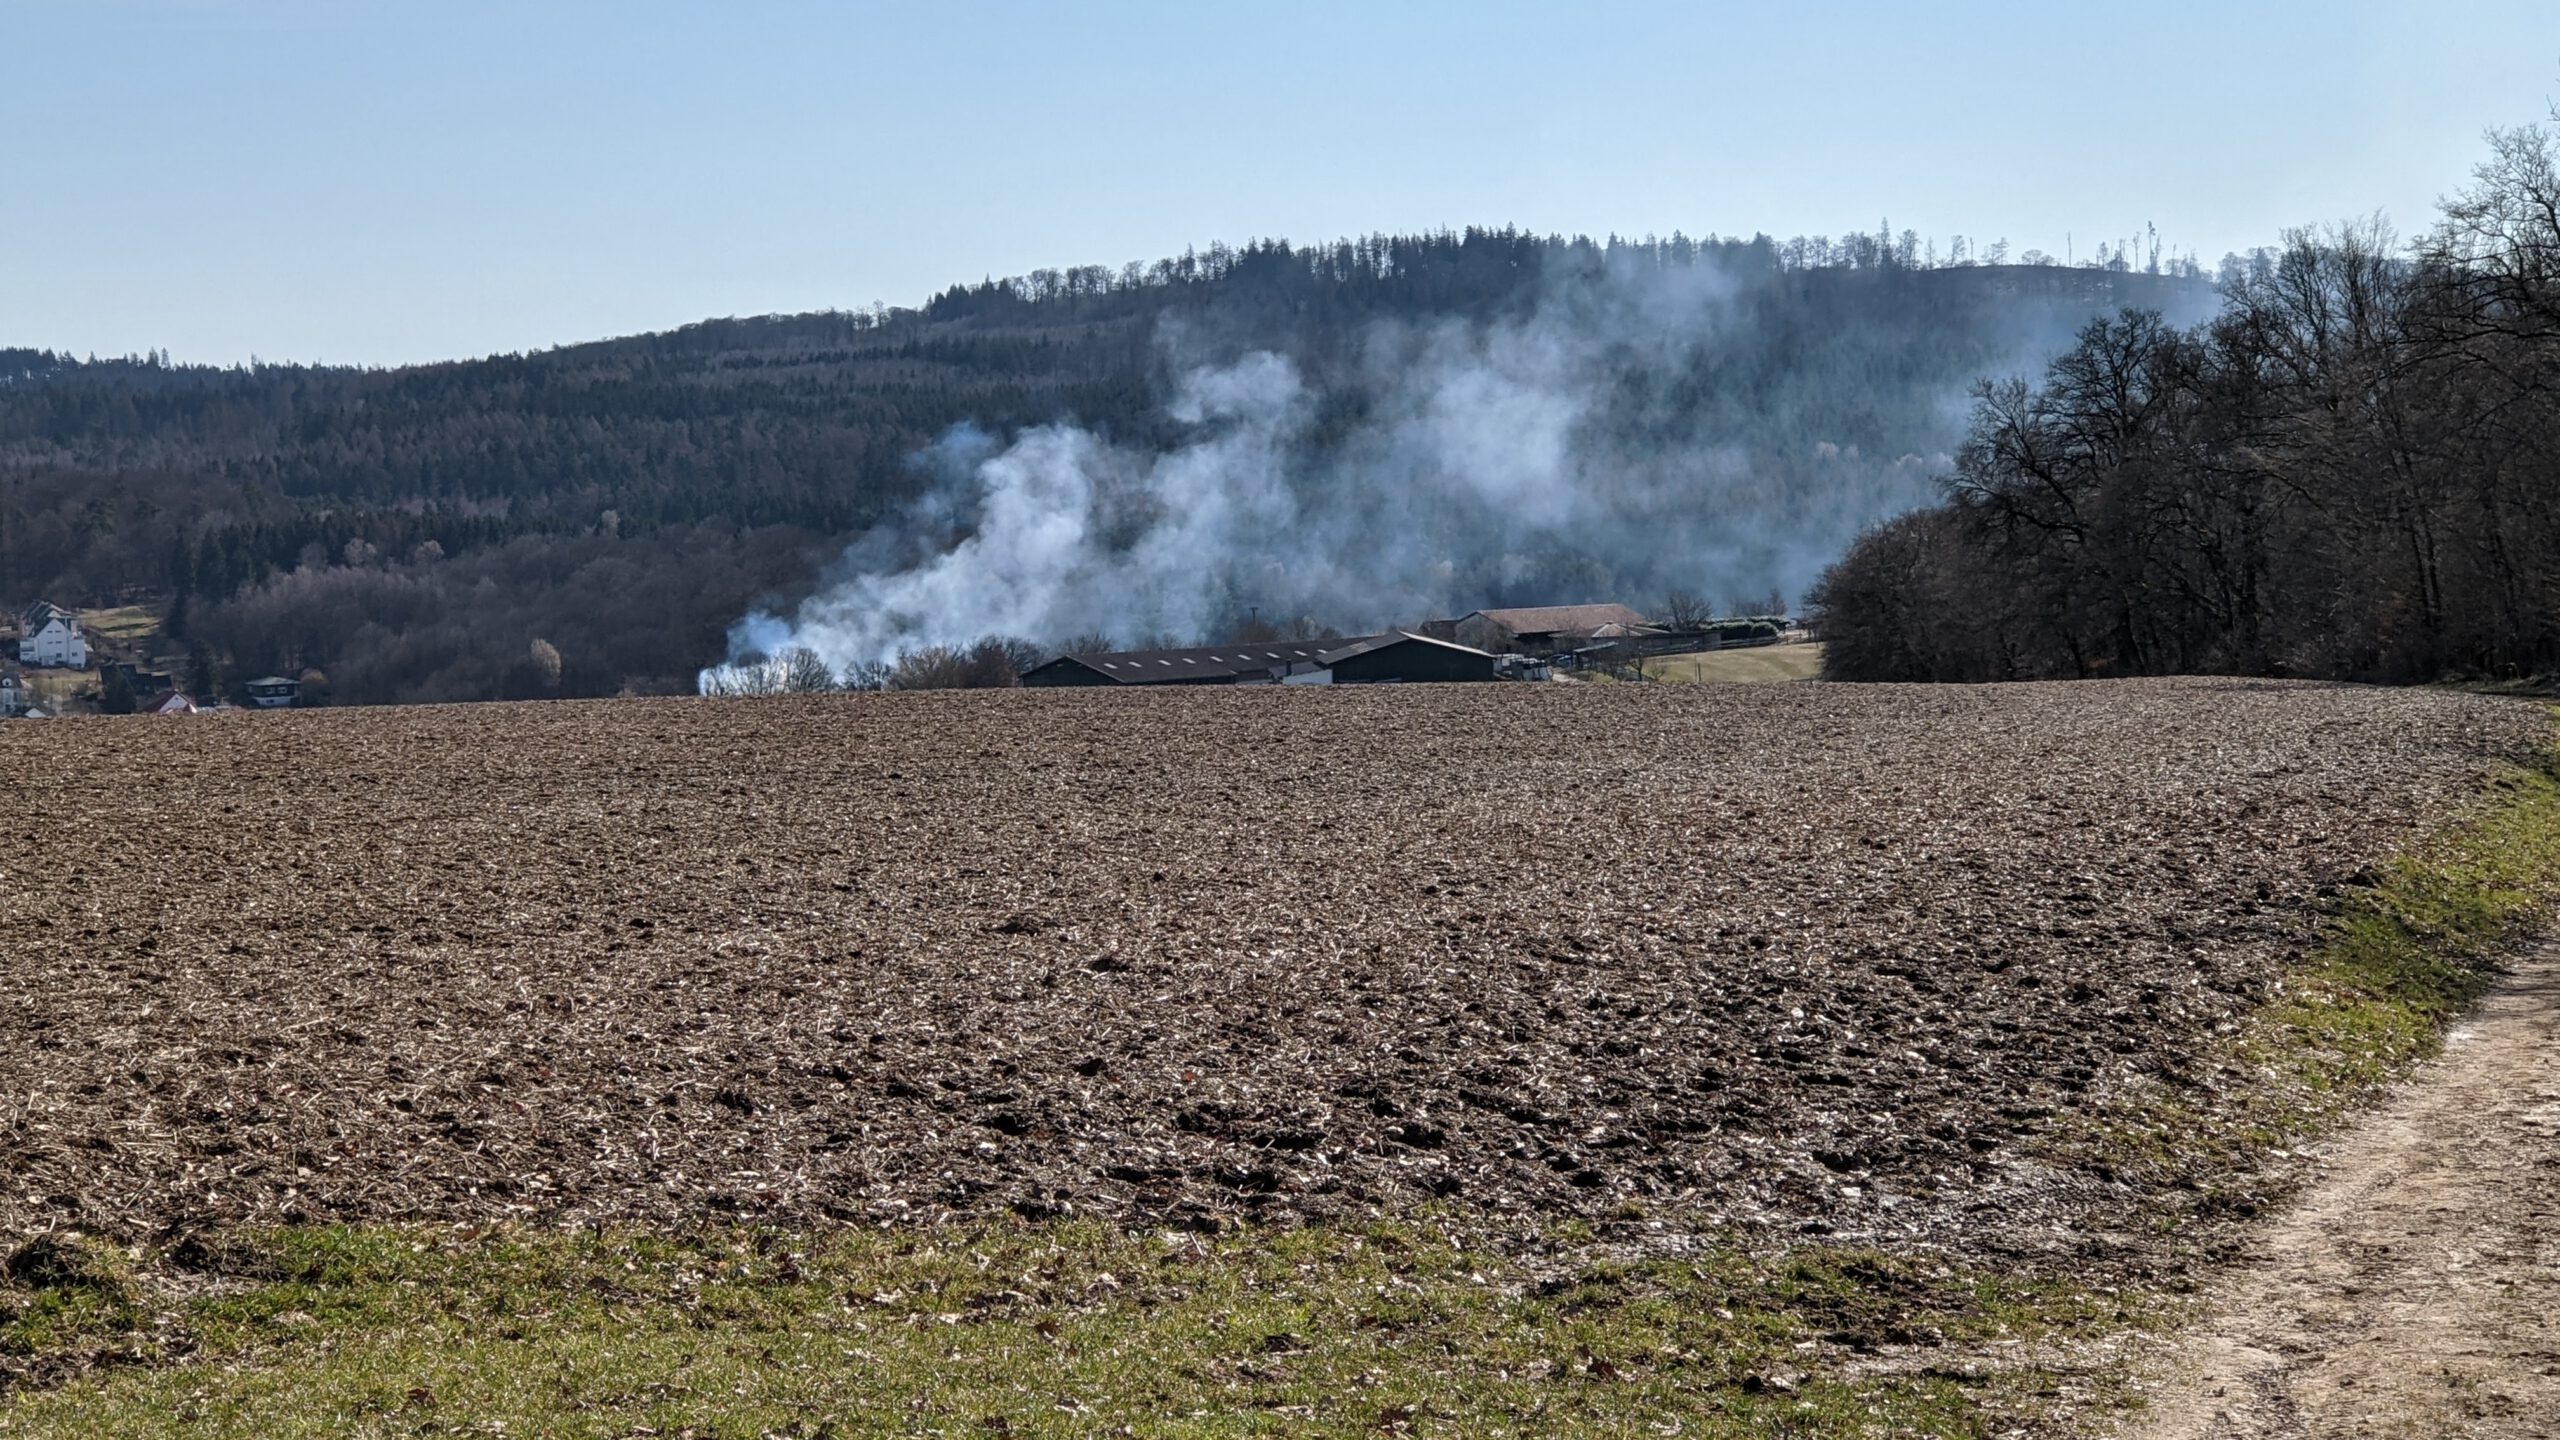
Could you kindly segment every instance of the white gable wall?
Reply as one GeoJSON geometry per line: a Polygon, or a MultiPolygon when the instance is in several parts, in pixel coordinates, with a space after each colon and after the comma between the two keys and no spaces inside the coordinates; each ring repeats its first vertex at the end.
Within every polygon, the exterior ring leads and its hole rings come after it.
{"type": "Polygon", "coordinates": [[[74,624],[57,617],[35,632],[21,639],[19,661],[25,665],[85,668],[89,659],[85,641],[74,624]]]}

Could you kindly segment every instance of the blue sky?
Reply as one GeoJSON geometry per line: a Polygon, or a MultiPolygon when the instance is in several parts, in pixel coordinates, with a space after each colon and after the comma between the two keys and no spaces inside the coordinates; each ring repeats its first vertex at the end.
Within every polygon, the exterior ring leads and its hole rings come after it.
{"type": "Polygon", "coordinates": [[[702,0],[0,0],[0,342],[109,354],[164,347],[180,358],[402,362],[532,348],[728,315],[917,301],[952,280],[1157,256],[1213,241],[1514,222],[1539,231],[1839,233],[1877,223],[2061,251],[2157,225],[2171,244],[2211,259],[2299,224],[2382,210],[2409,232],[2476,161],[2484,128],[2542,119],[2560,88],[2560,5],[2504,0],[2061,4],[1347,4],[875,5],[702,0]]]}

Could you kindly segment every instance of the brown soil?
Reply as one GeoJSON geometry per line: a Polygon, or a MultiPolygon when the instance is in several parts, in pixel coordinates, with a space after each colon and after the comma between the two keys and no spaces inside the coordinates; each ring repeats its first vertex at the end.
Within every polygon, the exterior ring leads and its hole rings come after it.
{"type": "Polygon", "coordinates": [[[2019,1158],[2055,1116],[2142,1075],[2173,1074],[2291,961],[2327,894],[2471,789],[2486,763],[2548,742],[2540,706],[2451,694],[2196,680],[1991,688],[1509,687],[867,696],[767,702],[630,702],[51,722],[0,729],[15,805],[0,855],[0,1235],[304,1217],[907,1218],[1011,1212],[1198,1221],[1335,1215],[1446,1199],[1498,1220],[1647,1213],[1837,1237],[2067,1256],[2146,1198],[2019,1158]]]}
{"type": "Polygon", "coordinates": [[[2147,1413],[2126,1432],[2135,1440],[2380,1440],[2395,1437],[2543,1440],[2560,1432],[2560,949],[2546,949],[2521,966],[2449,1040],[2447,1051],[2373,1118],[2322,1149],[2323,1176],[2292,1210],[2258,1237],[2253,1256],[2221,1288],[2207,1317],[2162,1366],[2147,1413]]]}

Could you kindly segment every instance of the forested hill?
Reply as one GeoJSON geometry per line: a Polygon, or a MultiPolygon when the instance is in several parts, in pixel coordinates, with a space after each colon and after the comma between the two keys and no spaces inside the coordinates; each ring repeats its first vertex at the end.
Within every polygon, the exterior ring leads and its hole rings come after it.
{"type": "MultiPolygon", "coordinates": [[[[1596,243],[1473,231],[1299,248],[1273,242],[1122,269],[1057,271],[951,289],[921,308],[729,320],[534,354],[388,370],[271,365],[222,369],[0,349],[0,598],[87,606],[139,599],[172,604],[169,648],[220,676],[323,669],[340,700],[389,701],[685,689],[749,607],[795,604],[855,537],[908,527],[936,477],[917,455],[964,424],[1000,442],[1026,427],[1064,421],[1139,453],[1180,443],[1167,403],[1186,372],[1266,349],[1294,363],[1317,407],[1305,443],[1317,449],[1360,433],[1375,396],[1367,377],[1381,327],[1532,327],[1590,294],[1618,296],[1613,315],[1660,313],[1697,332],[1668,347],[1601,335],[1591,357],[1607,403],[1585,420],[1668,452],[1710,449],[1772,493],[1812,495],[1814,455],[1874,457],[1854,488],[1857,507],[1895,509],[1927,497],[1918,475],[1889,473],[1890,462],[1952,448],[1972,378],[2040,366],[2086,318],[2130,305],[2200,316],[2213,294],[2201,276],[2103,267],[1930,265],[1904,240],[1596,243]]],[[[1509,564],[1516,586],[1650,584],[1685,573],[1676,555],[1557,558],[1553,575],[1509,564]]],[[[1765,584],[1763,575],[1687,573],[1690,589],[1765,584]]],[[[1341,483],[1311,464],[1299,483],[1341,483]]]]}
{"type": "Polygon", "coordinates": [[[2560,128],[2537,126],[2493,133],[2489,157],[2413,246],[2374,222],[2295,234],[2230,277],[2213,321],[2187,329],[2135,314],[2093,326],[2038,379],[1984,390],[1941,502],[1867,533],[1822,582],[1829,673],[1850,680],[1985,680],[2216,671],[2376,681],[2560,678],[2560,128]]]}

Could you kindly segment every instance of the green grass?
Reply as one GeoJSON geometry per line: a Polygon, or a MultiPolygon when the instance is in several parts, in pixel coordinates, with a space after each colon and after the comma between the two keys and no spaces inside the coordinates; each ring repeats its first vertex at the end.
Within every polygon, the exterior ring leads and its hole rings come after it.
{"type": "Polygon", "coordinates": [[[1786,683],[1818,679],[1822,653],[1820,642],[1804,642],[1657,657],[1646,661],[1644,667],[1649,679],[1679,683],[1786,683]]]}
{"type": "Polygon", "coordinates": [[[2317,1135],[2342,1120],[2358,1099],[2440,1049],[2444,1027],[2493,982],[2500,959],[2549,921],[2560,898],[2560,745],[2534,766],[2508,766],[2495,775],[2462,819],[2379,869],[2350,893],[2319,943],[2273,997],[2191,1068],[2227,1080],[2219,1091],[2155,1083],[2097,1106],[2053,1132],[2044,1147],[2050,1159],[2157,1186],[2185,1203],[2165,1203],[2154,1222],[2170,1229],[2191,1213],[2224,1218],[2253,1214],[2263,1199],[2250,1174],[2270,1151],[2317,1135]]]}
{"type": "Polygon", "coordinates": [[[1989,1381],[1926,1373],[1844,1379],[1833,1362],[1846,1348],[2044,1337],[2124,1323],[2119,1300],[1846,1249],[1757,1258],[1728,1250],[1634,1264],[1582,1263],[1546,1279],[1419,1220],[1401,1225],[1134,1236],[1079,1223],[959,1231],[709,1232],[682,1240],[631,1232],[454,1234],[403,1228],[268,1230],[234,1238],[228,1267],[256,1277],[151,1300],[93,1295],[77,1320],[37,1319],[43,1298],[0,1329],[0,1352],[65,1344],[65,1323],[108,1360],[188,1362],[113,1365],[0,1404],[0,1433],[13,1436],[950,1435],[1975,1436],[2034,1405],[2051,1378],[2023,1368],[1989,1381]]]}
{"type": "Polygon", "coordinates": [[[100,673],[93,669],[78,671],[43,668],[23,670],[20,675],[26,702],[60,714],[83,692],[95,690],[100,673]]]}
{"type": "Polygon", "coordinates": [[[162,618],[149,607],[136,605],[82,610],[78,616],[82,627],[110,641],[133,642],[158,634],[162,618]]]}

